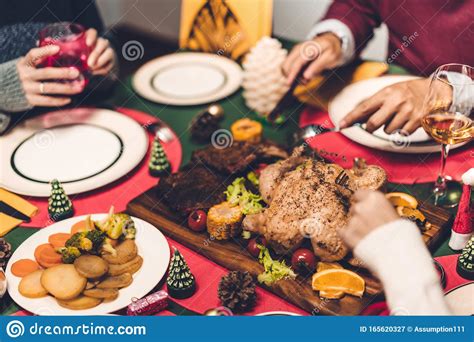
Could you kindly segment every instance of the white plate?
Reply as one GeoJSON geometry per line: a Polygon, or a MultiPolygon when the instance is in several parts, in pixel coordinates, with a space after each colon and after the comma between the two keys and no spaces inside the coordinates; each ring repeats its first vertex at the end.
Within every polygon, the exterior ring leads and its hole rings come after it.
{"type": "Polygon", "coordinates": [[[266,312],[255,315],[257,316],[301,316],[301,315],[296,313],[283,311],[273,311],[269,312],[266,312]]]}
{"type": "MultiPolygon", "coordinates": [[[[112,313],[125,307],[131,303],[132,298],[141,298],[151,291],[160,281],[167,271],[170,254],[169,246],[163,234],[155,227],[143,220],[133,217],[137,229],[136,242],[138,250],[144,261],[140,270],[134,274],[133,284],[120,290],[118,298],[106,303],[102,303],[94,308],[83,310],[72,310],[61,307],[52,296],[34,299],[27,298],[19,293],[18,288],[21,278],[14,276],[11,272],[11,266],[16,260],[27,258],[34,260],[34,250],[39,245],[48,242],[48,237],[52,234],[62,232],[69,233],[72,225],[77,222],[84,219],[86,215],[61,221],[38,231],[20,245],[11,258],[7,266],[6,275],[8,282],[8,291],[13,300],[22,308],[37,315],[100,315],[112,313]]],[[[91,217],[95,220],[104,218],[107,214],[98,214],[91,217]]]]}
{"type": "Polygon", "coordinates": [[[0,139],[2,169],[0,175],[0,186],[19,194],[44,197],[50,195],[50,181],[55,178],[60,180],[68,194],[75,194],[95,189],[117,180],[132,170],[144,157],[148,148],[148,140],[145,130],[136,122],[123,114],[105,109],[79,108],[48,113],[26,121],[0,139]]]}
{"type": "Polygon", "coordinates": [[[451,311],[455,315],[466,315],[470,316],[474,315],[474,281],[457,287],[449,291],[445,296],[446,300],[451,311]]]}
{"type": "Polygon", "coordinates": [[[239,65],[232,60],[214,54],[202,53],[176,53],[152,60],[141,67],[133,77],[132,85],[137,93],[149,100],[160,103],[174,105],[195,105],[207,103],[219,100],[234,93],[240,86],[242,81],[242,71],[239,65]]]}
{"type": "MultiPolygon", "coordinates": [[[[440,152],[440,145],[432,140],[421,127],[412,134],[408,136],[398,135],[389,135],[384,132],[383,126],[371,134],[360,127],[354,127],[343,130],[341,133],[351,140],[365,146],[381,150],[399,153],[425,153],[440,152]]],[[[397,83],[415,79],[419,77],[409,76],[397,76],[386,76],[360,81],[352,84],[344,88],[329,104],[329,115],[332,122],[336,124],[343,118],[362,101],[373,95],[384,87],[397,83]]],[[[450,148],[452,149],[465,145],[463,144],[454,145],[450,148]]]]}

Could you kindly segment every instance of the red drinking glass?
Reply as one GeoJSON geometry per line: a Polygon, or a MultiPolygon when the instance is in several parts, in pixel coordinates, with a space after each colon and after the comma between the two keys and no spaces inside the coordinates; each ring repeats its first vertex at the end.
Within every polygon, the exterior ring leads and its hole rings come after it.
{"type": "Polygon", "coordinates": [[[56,45],[60,47],[59,53],[45,58],[41,65],[43,67],[64,67],[75,68],[80,72],[80,76],[72,82],[80,82],[83,87],[87,85],[89,77],[89,70],[87,60],[89,56],[90,50],[86,43],[85,28],[79,24],[67,22],[59,22],[44,27],[39,33],[39,46],[56,45]]]}

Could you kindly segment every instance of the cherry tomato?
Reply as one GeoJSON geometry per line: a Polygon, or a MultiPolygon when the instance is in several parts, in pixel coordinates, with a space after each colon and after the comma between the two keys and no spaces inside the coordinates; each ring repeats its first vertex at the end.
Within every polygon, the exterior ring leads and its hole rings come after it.
{"type": "Polygon", "coordinates": [[[253,256],[257,258],[258,257],[260,252],[260,247],[259,249],[258,245],[266,246],[267,244],[267,242],[265,238],[261,236],[258,237],[250,239],[248,244],[247,247],[247,251],[253,256]]]}
{"type": "Polygon", "coordinates": [[[310,273],[314,272],[316,262],[314,254],[310,249],[300,248],[294,252],[291,259],[291,263],[294,270],[299,273],[310,273]]]}
{"type": "Polygon", "coordinates": [[[188,220],[188,226],[191,230],[199,232],[205,230],[206,228],[207,214],[202,210],[195,210],[189,215],[188,220]]]}

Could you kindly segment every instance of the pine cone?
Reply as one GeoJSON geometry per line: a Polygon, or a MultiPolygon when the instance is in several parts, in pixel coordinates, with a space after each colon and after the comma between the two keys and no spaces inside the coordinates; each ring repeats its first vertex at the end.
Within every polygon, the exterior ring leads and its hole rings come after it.
{"type": "Polygon", "coordinates": [[[236,312],[243,312],[248,311],[255,305],[256,299],[255,283],[249,272],[232,271],[221,279],[218,290],[218,298],[222,301],[223,305],[236,312]]]}
{"type": "Polygon", "coordinates": [[[0,268],[5,268],[6,265],[11,255],[11,246],[4,238],[0,238],[0,268]]]}

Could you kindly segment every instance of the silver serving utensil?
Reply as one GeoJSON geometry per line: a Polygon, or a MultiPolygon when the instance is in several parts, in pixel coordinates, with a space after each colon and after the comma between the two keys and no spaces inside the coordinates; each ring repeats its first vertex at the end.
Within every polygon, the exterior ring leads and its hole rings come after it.
{"type": "Polygon", "coordinates": [[[7,290],[7,281],[5,273],[3,269],[4,268],[0,268],[0,298],[2,298],[5,294],[7,290]]]}
{"type": "Polygon", "coordinates": [[[161,121],[157,121],[145,127],[150,132],[161,141],[165,143],[169,143],[175,139],[175,137],[173,133],[170,128],[161,121]]]}
{"type": "MultiPolygon", "coordinates": [[[[332,132],[339,132],[343,130],[338,127],[329,128],[322,125],[315,124],[311,124],[297,130],[292,137],[291,146],[296,146],[304,143],[306,139],[311,139],[321,134],[332,132]]],[[[356,126],[365,129],[365,124],[356,123],[352,126],[346,127],[344,129],[356,126]]]]}

